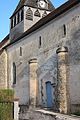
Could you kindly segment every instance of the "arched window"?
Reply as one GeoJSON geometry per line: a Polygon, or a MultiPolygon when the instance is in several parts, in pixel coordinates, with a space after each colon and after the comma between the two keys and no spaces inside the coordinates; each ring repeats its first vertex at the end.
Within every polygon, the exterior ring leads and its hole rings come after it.
{"type": "Polygon", "coordinates": [[[64,23],[63,27],[64,31],[63,29],[64,33],[64,36],[66,36],[66,25],[64,23]]]}
{"type": "Polygon", "coordinates": [[[13,17],[11,20],[11,30],[13,27],[13,17]]]}
{"type": "Polygon", "coordinates": [[[13,61],[13,84],[16,84],[16,65],[13,61]]]}
{"type": "Polygon", "coordinates": [[[20,47],[20,56],[22,56],[22,47],[20,47]]]}
{"type": "Polygon", "coordinates": [[[26,19],[31,20],[33,20],[33,13],[31,9],[29,8],[26,13],[26,19]]]}
{"type": "Polygon", "coordinates": [[[42,36],[39,36],[39,47],[40,49],[42,44],[41,37],[42,36]]]}
{"type": "Polygon", "coordinates": [[[24,11],[22,9],[21,14],[21,22],[24,18],[24,11]]]}
{"type": "Polygon", "coordinates": [[[17,23],[19,23],[20,19],[19,12],[17,15],[17,23]]]}
{"type": "Polygon", "coordinates": [[[14,18],[14,27],[16,24],[16,15],[14,18]]]}

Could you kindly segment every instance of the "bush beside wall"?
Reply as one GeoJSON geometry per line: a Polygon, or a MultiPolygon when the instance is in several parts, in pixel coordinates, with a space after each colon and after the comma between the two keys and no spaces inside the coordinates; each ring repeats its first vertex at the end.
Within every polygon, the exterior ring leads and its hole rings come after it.
{"type": "Polygon", "coordinates": [[[0,90],[0,120],[13,120],[13,102],[14,94],[13,90],[7,89],[3,90],[0,90]]]}

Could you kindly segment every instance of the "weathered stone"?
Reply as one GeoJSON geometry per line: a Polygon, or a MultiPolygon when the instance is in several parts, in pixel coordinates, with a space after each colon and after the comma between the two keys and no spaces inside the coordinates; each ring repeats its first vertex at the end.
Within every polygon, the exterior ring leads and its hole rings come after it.
{"type": "Polygon", "coordinates": [[[25,120],[23,119],[28,120],[80,120],[80,117],[76,117],[75,115],[75,117],[61,114],[48,111],[42,110],[35,110],[31,111],[27,111],[26,114],[25,112],[23,116],[20,116],[20,120],[25,120]]]}
{"type": "Polygon", "coordinates": [[[57,88],[58,86],[57,90],[58,88],[58,99],[57,97],[58,106],[60,113],[67,113],[65,114],[70,113],[70,107],[69,109],[70,104],[70,100],[69,95],[70,94],[69,91],[69,86],[68,88],[69,84],[69,76],[68,71],[69,73],[69,68],[68,53],[68,48],[66,47],[60,47],[62,48],[58,48],[57,52],[58,56],[58,83],[57,88]]]}
{"type": "Polygon", "coordinates": [[[7,81],[7,55],[6,50],[1,50],[0,53],[0,89],[4,89],[5,88],[6,90],[8,82],[7,81]]]}

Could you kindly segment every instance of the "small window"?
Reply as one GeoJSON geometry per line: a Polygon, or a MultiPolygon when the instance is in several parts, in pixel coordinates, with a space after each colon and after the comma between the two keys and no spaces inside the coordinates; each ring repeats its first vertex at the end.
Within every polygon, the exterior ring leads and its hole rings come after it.
{"type": "Polygon", "coordinates": [[[65,37],[66,35],[66,25],[63,25],[64,35],[65,37]]]}
{"type": "Polygon", "coordinates": [[[24,18],[24,11],[22,9],[21,14],[21,22],[24,18]]]}
{"type": "Polygon", "coordinates": [[[16,84],[16,65],[17,64],[13,63],[13,84],[16,84]]]}
{"type": "Polygon", "coordinates": [[[20,20],[19,19],[20,17],[18,12],[17,21],[18,24],[20,20]]]}
{"type": "Polygon", "coordinates": [[[20,56],[22,56],[22,47],[20,47],[20,56]]]}
{"type": "Polygon", "coordinates": [[[41,35],[39,38],[39,48],[41,48],[42,41],[41,40],[41,35]]]}
{"type": "Polygon", "coordinates": [[[14,27],[16,24],[16,15],[14,18],[14,27]]]}
{"type": "Polygon", "coordinates": [[[32,8],[29,8],[26,13],[26,19],[31,20],[33,20],[33,13],[31,9],[32,8]]]}
{"type": "Polygon", "coordinates": [[[13,19],[11,19],[11,30],[13,27],[13,19]]]}

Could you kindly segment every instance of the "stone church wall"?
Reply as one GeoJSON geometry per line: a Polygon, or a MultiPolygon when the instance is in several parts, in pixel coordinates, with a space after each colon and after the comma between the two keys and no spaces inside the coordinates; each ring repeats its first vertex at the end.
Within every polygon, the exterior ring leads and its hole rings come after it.
{"type": "MultiPolygon", "coordinates": [[[[9,77],[10,87],[13,86],[13,82],[12,67],[13,62],[15,62],[17,67],[17,82],[15,86],[14,84],[15,94],[16,96],[20,98],[20,104],[28,104],[29,96],[29,64],[28,64],[30,60],[36,58],[38,62],[38,71],[37,69],[38,80],[40,83],[40,85],[42,81],[44,85],[46,81],[51,81],[51,84],[55,86],[56,88],[57,78],[57,58],[56,51],[59,46],[67,46],[69,49],[69,56],[70,68],[69,75],[70,73],[69,81],[70,81],[69,85],[70,93],[70,97],[71,105],[74,104],[79,104],[80,106],[80,82],[79,77],[80,79],[79,70],[80,62],[79,58],[80,50],[80,41],[79,43],[80,35],[80,5],[79,5],[62,15],[48,23],[34,32],[20,40],[20,41],[15,43],[7,49],[8,53],[9,61],[9,77]],[[66,35],[64,35],[63,31],[63,27],[64,23],[66,26],[66,35]],[[41,35],[41,47],[39,47],[39,38],[41,35]],[[20,47],[22,47],[22,56],[20,56],[20,47]]],[[[44,103],[45,108],[46,106],[46,92],[44,88],[40,86],[39,87],[40,94],[39,97],[39,101],[38,101],[40,105],[44,103]],[[43,88],[43,103],[42,100],[41,95],[41,91],[43,88]]]]}
{"type": "Polygon", "coordinates": [[[7,87],[7,54],[5,50],[1,50],[0,53],[0,89],[8,88],[7,87]]]}

